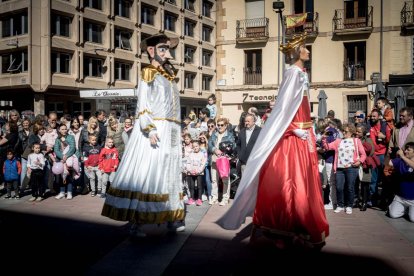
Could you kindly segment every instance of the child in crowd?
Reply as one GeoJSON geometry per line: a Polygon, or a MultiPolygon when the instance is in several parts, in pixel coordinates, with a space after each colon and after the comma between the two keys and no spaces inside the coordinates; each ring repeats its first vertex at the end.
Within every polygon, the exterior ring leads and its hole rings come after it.
{"type": "Polygon", "coordinates": [[[189,119],[190,117],[191,122],[196,123],[197,121],[197,116],[194,110],[195,109],[191,109],[188,115],[189,119]]]}
{"type": "Polygon", "coordinates": [[[50,150],[52,150],[54,148],[55,142],[58,137],[57,131],[50,125],[46,126],[46,127],[44,135],[40,138],[40,143],[46,145],[46,147],[49,152],[47,156],[49,157],[51,161],[56,162],[56,157],[54,152],[50,150]]]}
{"type": "Polygon", "coordinates": [[[405,215],[406,211],[408,211],[408,217],[411,222],[414,222],[414,142],[409,142],[404,146],[404,151],[399,149],[397,153],[398,158],[390,160],[389,165],[393,167],[398,178],[398,182],[399,186],[393,200],[388,209],[388,213],[391,218],[397,218],[401,217],[405,215]]]}
{"type": "Polygon", "coordinates": [[[102,175],[99,169],[99,155],[102,148],[97,142],[98,139],[96,135],[90,134],[88,137],[88,143],[84,145],[82,150],[83,154],[83,158],[85,170],[85,173],[88,178],[90,182],[91,192],[91,197],[96,196],[97,192],[97,187],[100,191],[102,188],[102,175]],[[95,179],[97,179],[97,184],[95,180],[95,179]]]}
{"type": "Polygon", "coordinates": [[[190,195],[189,194],[189,190],[187,181],[186,176],[185,169],[187,162],[188,157],[193,150],[191,140],[192,142],[191,135],[192,134],[187,133],[183,135],[183,140],[182,151],[183,149],[182,155],[182,166],[183,178],[182,176],[184,194],[186,198],[185,197],[185,201],[190,195]]]}
{"type": "Polygon", "coordinates": [[[34,143],[32,146],[32,153],[29,154],[27,162],[27,173],[30,178],[30,184],[32,192],[32,196],[28,201],[42,201],[44,195],[43,176],[44,174],[43,169],[45,165],[45,157],[41,152],[41,148],[39,143],[34,143]]]}
{"type": "Polygon", "coordinates": [[[200,150],[205,156],[206,162],[204,172],[203,184],[204,188],[203,189],[202,200],[205,201],[210,199],[212,186],[211,188],[211,176],[210,172],[211,168],[210,163],[211,165],[211,157],[208,153],[208,140],[210,136],[209,135],[208,131],[202,131],[199,136],[200,150]]]}
{"type": "Polygon", "coordinates": [[[191,205],[197,204],[195,205],[200,206],[202,205],[201,195],[202,193],[202,180],[206,163],[206,158],[204,153],[200,151],[200,145],[199,141],[193,141],[192,144],[193,151],[189,154],[184,172],[187,176],[187,182],[189,187],[190,193],[190,197],[186,204],[191,205]],[[195,181],[197,181],[197,193],[195,193],[195,181]]]}
{"type": "Polygon", "coordinates": [[[208,104],[205,106],[209,109],[210,113],[210,119],[215,119],[217,115],[216,97],[214,94],[211,94],[208,98],[208,104]]]}
{"type": "Polygon", "coordinates": [[[119,164],[119,155],[118,150],[114,146],[114,142],[112,138],[106,138],[105,144],[105,148],[102,149],[99,156],[99,168],[102,174],[102,187],[101,198],[105,198],[106,196],[107,183],[109,179],[109,185],[112,183],[115,176],[115,173],[119,164]]]}
{"type": "Polygon", "coordinates": [[[7,194],[5,198],[6,199],[12,198],[11,194],[12,186],[14,190],[14,194],[13,198],[19,199],[20,198],[18,185],[22,168],[20,161],[17,160],[12,149],[8,149],[6,155],[7,153],[7,161],[6,159],[3,165],[3,175],[5,183],[6,189],[7,187],[7,194]]]}
{"type": "MultiPolygon", "coordinates": [[[[78,157],[74,154],[73,155],[67,158],[65,163],[64,164],[62,178],[63,178],[63,182],[66,183],[66,179],[69,174],[70,169],[71,170],[73,171],[73,175],[72,175],[75,180],[79,179],[80,175],[80,166],[78,157]]],[[[69,152],[70,148],[69,144],[64,141],[63,140],[61,144],[63,148],[62,150],[62,154],[65,155],[69,152]]]]}

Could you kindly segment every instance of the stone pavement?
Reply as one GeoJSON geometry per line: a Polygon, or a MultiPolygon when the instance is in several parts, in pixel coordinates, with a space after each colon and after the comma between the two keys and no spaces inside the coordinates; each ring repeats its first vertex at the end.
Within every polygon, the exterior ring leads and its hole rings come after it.
{"type": "Polygon", "coordinates": [[[30,272],[38,272],[43,274],[110,275],[238,275],[257,274],[271,270],[269,274],[296,275],[305,273],[323,275],[341,274],[366,275],[414,275],[414,224],[404,219],[389,219],[381,211],[370,209],[365,213],[354,209],[353,215],[337,214],[327,210],[327,215],[330,225],[330,235],[327,239],[327,245],[319,252],[294,250],[288,251],[276,250],[271,241],[259,235],[255,244],[248,244],[251,228],[250,219],[239,230],[233,231],[224,230],[214,223],[228,208],[216,205],[209,207],[206,202],[202,207],[189,206],[187,212],[187,229],[184,233],[168,234],[165,226],[145,226],[148,237],[144,239],[129,239],[128,234],[129,224],[111,220],[100,215],[103,199],[86,196],[75,196],[72,200],[49,198],[41,202],[28,202],[29,195],[19,200],[6,200],[0,197],[0,229],[3,239],[0,247],[3,252],[2,261],[17,273],[30,272]]]}
{"type": "Polygon", "coordinates": [[[394,220],[386,217],[384,212],[370,209],[363,213],[355,208],[352,216],[344,213],[335,214],[332,210],[327,210],[327,216],[330,226],[330,236],[326,239],[327,245],[319,252],[298,250],[282,251],[275,248],[271,241],[259,235],[255,244],[248,244],[251,230],[251,217],[239,230],[233,231],[224,230],[214,223],[227,209],[216,205],[211,207],[197,228],[164,273],[164,275],[177,275],[183,272],[188,275],[240,275],[257,274],[261,272],[268,274],[311,275],[375,275],[381,273],[381,275],[414,275],[414,224],[403,218],[394,220]]]}

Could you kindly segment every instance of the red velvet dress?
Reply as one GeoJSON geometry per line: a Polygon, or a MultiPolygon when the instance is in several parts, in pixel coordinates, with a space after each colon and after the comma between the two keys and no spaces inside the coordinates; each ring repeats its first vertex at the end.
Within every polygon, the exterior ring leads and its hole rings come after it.
{"type": "Polygon", "coordinates": [[[304,96],[296,114],[284,134],[271,153],[261,169],[255,209],[253,219],[255,225],[282,236],[292,237],[297,236],[315,244],[322,243],[329,234],[329,226],[326,219],[322,196],[322,191],[318,167],[315,138],[312,127],[308,97],[304,96]],[[303,140],[297,137],[292,131],[299,128],[309,130],[308,140],[303,140]]]}

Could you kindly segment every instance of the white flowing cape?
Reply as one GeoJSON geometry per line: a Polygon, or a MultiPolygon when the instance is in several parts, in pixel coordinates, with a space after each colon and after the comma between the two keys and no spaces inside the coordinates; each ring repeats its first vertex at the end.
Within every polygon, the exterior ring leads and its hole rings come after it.
{"type": "Polygon", "coordinates": [[[239,228],[247,216],[252,216],[255,208],[258,184],[261,168],[264,163],[287,129],[294,117],[302,101],[303,93],[308,84],[307,75],[298,66],[290,66],[285,72],[279,91],[275,105],[271,113],[259,135],[250,155],[248,160],[234,200],[230,208],[217,222],[223,229],[235,230],[239,228]]]}

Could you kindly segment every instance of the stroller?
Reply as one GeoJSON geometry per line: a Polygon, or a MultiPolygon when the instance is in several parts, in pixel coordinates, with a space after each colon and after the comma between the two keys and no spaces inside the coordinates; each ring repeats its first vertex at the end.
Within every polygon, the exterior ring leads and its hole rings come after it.
{"type": "Polygon", "coordinates": [[[219,149],[229,158],[230,162],[230,172],[229,176],[230,180],[230,198],[233,199],[236,193],[241,177],[241,171],[237,157],[233,150],[233,145],[230,144],[230,142],[221,142],[219,145],[219,149]]]}

